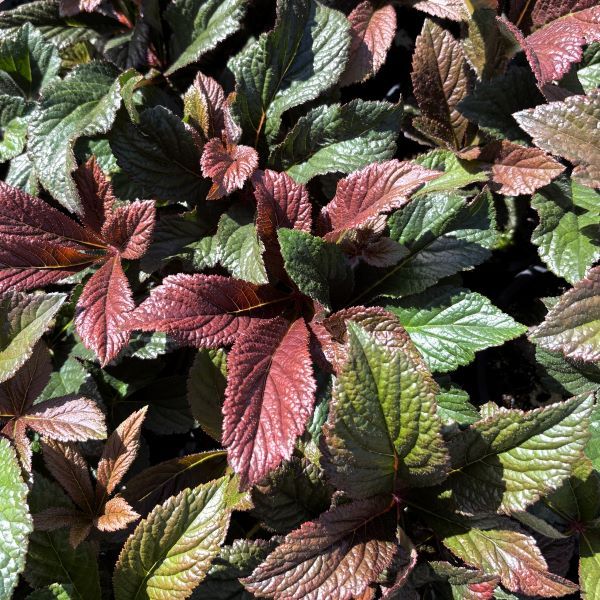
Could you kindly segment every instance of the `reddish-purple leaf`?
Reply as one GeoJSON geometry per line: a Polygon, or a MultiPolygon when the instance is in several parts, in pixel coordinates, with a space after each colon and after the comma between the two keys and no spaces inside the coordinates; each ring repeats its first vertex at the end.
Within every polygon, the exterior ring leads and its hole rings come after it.
{"type": "Polygon", "coordinates": [[[375,582],[385,569],[389,567],[396,553],[395,518],[388,501],[376,498],[337,506],[324,513],[315,521],[305,523],[298,529],[287,535],[285,539],[248,578],[242,580],[247,590],[261,597],[265,596],[279,600],[319,600],[327,598],[338,600],[349,600],[362,594],[370,584],[375,582]]]}
{"type": "Polygon", "coordinates": [[[83,210],[81,218],[86,227],[99,234],[106,219],[113,209],[116,200],[110,182],[100,168],[93,155],[86,163],[81,165],[73,174],[73,178],[76,184],[83,210]]]}
{"type": "Polygon", "coordinates": [[[533,4],[531,12],[531,21],[536,28],[547,24],[550,22],[574,12],[578,12],[597,5],[597,0],[537,0],[533,4]]]}
{"type": "Polygon", "coordinates": [[[26,427],[24,423],[20,418],[15,420],[10,420],[3,428],[0,432],[12,441],[16,449],[23,467],[26,472],[31,473],[32,469],[32,450],[30,442],[26,432],[26,427]]]}
{"type": "Polygon", "coordinates": [[[135,307],[127,279],[121,265],[120,256],[114,256],[103,265],[88,281],[77,303],[75,322],[76,329],[84,344],[95,352],[103,366],[112,360],[128,342],[131,333],[123,327],[125,322],[135,307]]]}
{"type": "Polygon", "coordinates": [[[87,463],[83,457],[74,445],[53,440],[42,439],[42,447],[44,459],[47,468],[56,480],[65,490],[78,507],[87,514],[94,514],[94,493],[87,463]]]}
{"type": "Polygon", "coordinates": [[[297,183],[286,173],[280,173],[270,170],[256,172],[252,179],[257,206],[257,214],[256,225],[258,233],[265,241],[277,238],[276,230],[281,227],[300,230],[310,232],[312,225],[312,206],[305,186],[297,183]]]}
{"type": "Polygon", "coordinates": [[[50,507],[45,509],[40,512],[33,515],[35,531],[52,531],[64,527],[68,527],[80,523],[85,520],[85,515],[80,511],[73,508],[63,506],[61,507],[50,507]]]}
{"type": "Polygon", "coordinates": [[[329,233],[324,236],[327,241],[337,241],[345,231],[366,225],[373,219],[381,214],[402,206],[408,202],[409,196],[423,184],[440,176],[440,171],[433,171],[412,163],[391,160],[382,163],[369,165],[341,180],[338,184],[335,196],[321,213],[321,228],[329,233]]]}
{"type": "Polygon", "coordinates": [[[7,417],[3,416],[18,417],[26,414],[49,381],[52,370],[50,355],[45,344],[40,341],[35,346],[30,357],[12,378],[0,384],[0,420],[7,417]]]}
{"type": "Polygon", "coordinates": [[[134,511],[124,498],[118,496],[109,500],[104,506],[103,514],[97,517],[94,522],[97,529],[101,531],[112,532],[126,528],[129,524],[138,519],[140,515],[134,511]]]}
{"type": "Polygon", "coordinates": [[[81,12],[93,12],[102,4],[102,0],[60,0],[59,4],[60,16],[73,16],[81,12]]]}
{"type": "Polygon", "coordinates": [[[526,147],[504,140],[493,142],[482,148],[477,159],[490,165],[491,177],[496,186],[498,192],[505,195],[515,195],[532,194],[538,189],[548,184],[562,173],[566,168],[539,148],[526,147]]]}
{"type": "Polygon", "coordinates": [[[97,485],[96,496],[99,505],[102,505],[102,500],[112,493],[124,476],[134,460],[138,452],[141,429],[147,410],[147,406],[133,413],[119,425],[106,442],[97,470],[97,485]]]}
{"type": "Polygon", "coordinates": [[[87,520],[82,518],[79,522],[72,524],[69,534],[69,542],[72,547],[76,548],[87,538],[90,533],[92,528],[92,524],[87,520]]]}
{"type": "Polygon", "coordinates": [[[33,407],[22,418],[26,426],[44,436],[62,441],[84,441],[90,439],[103,439],[106,435],[106,427],[103,414],[94,401],[84,398],[74,398],[64,397],[43,402],[33,407]]]}
{"type": "Polygon", "coordinates": [[[228,457],[231,465],[240,476],[242,486],[246,487],[261,480],[284,460],[291,456],[296,438],[303,432],[313,406],[316,387],[313,376],[311,357],[309,351],[309,332],[302,318],[291,323],[281,316],[272,320],[253,323],[237,341],[228,357],[228,379],[224,406],[223,443],[228,449],[228,457]]]}
{"type": "Polygon", "coordinates": [[[457,151],[466,145],[469,122],[458,110],[458,104],[468,95],[470,88],[470,78],[467,64],[461,44],[446,30],[429,20],[425,20],[421,33],[417,38],[412,63],[412,73],[413,91],[422,114],[413,120],[414,126],[435,143],[457,151]]]}
{"type": "Polygon", "coordinates": [[[275,294],[270,286],[260,286],[231,278],[216,275],[186,274],[165,277],[162,285],[153,290],[149,298],[134,311],[127,324],[130,329],[139,329],[149,331],[163,331],[172,335],[182,342],[200,348],[214,348],[231,344],[250,324],[256,318],[268,318],[277,313],[278,303],[288,297],[275,294]]]}
{"type": "MultiPolygon", "coordinates": [[[[555,10],[546,11],[542,19],[547,23],[526,38],[519,29],[503,17],[498,17],[501,21],[512,33],[523,49],[540,86],[555,80],[559,80],[569,71],[571,64],[581,61],[584,46],[600,40],[600,7],[597,3],[583,10],[577,10],[578,5],[573,12],[566,7],[567,12],[562,15],[562,3],[555,3],[555,10]],[[560,14],[555,20],[547,21],[553,14],[560,14]]],[[[582,3],[585,7],[588,3],[582,3]]]]}
{"type": "Polygon", "coordinates": [[[213,138],[207,142],[204,148],[201,160],[202,172],[205,177],[212,179],[213,184],[207,196],[207,200],[216,200],[230,194],[234,191],[242,188],[245,182],[258,167],[258,154],[253,148],[246,146],[229,143],[224,143],[218,138],[213,138]]]}
{"type": "Polygon", "coordinates": [[[393,41],[396,31],[396,15],[394,7],[389,4],[377,8],[368,0],[364,0],[349,14],[351,41],[350,52],[347,66],[340,82],[342,86],[366,80],[377,73],[385,61],[389,49],[393,41]]]}
{"type": "Polygon", "coordinates": [[[103,238],[119,252],[122,258],[132,260],[141,258],[146,252],[151,242],[155,224],[156,213],[153,200],[136,201],[125,206],[118,207],[108,217],[102,228],[103,238]]]}
{"type": "Polygon", "coordinates": [[[531,135],[535,144],[547,152],[564,157],[575,165],[573,175],[581,184],[596,188],[600,186],[600,89],[594,89],[587,95],[578,95],[569,97],[565,100],[541,105],[535,108],[516,112],[513,116],[522,128],[531,135]]]}

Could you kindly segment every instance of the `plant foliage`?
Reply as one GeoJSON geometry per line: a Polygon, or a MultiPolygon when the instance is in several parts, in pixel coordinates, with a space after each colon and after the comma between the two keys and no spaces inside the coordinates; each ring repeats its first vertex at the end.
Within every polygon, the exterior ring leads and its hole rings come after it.
{"type": "Polygon", "coordinates": [[[600,597],[600,148],[600,8],[595,0],[143,0],[7,0],[0,16],[0,597],[59,600],[141,599],[250,600],[504,599],[600,597]]]}

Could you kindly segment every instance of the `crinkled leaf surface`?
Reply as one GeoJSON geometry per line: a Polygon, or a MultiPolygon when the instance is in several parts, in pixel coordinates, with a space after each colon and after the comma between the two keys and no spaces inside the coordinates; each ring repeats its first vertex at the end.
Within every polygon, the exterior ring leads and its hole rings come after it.
{"type": "Polygon", "coordinates": [[[470,85],[467,65],[460,43],[454,39],[450,33],[430,20],[426,20],[420,35],[417,39],[413,56],[413,66],[412,77],[414,93],[422,114],[413,121],[413,125],[436,143],[452,149],[460,149],[464,145],[469,124],[466,118],[459,112],[457,107],[460,101],[468,95],[470,85]]]}
{"type": "Polygon", "coordinates": [[[593,187],[600,187],[600,90],[595,90],[586,96],[571,96],[562,101],[553,102],[531,109],[515,113],[514,117],[522,128],[532,137],[535,144],[550,153],[564,157],[575,165],[573,176],[586,186],[593,187]]]}
{"type": "Polygon", "coordinates": [[[278,133],[282,114],[289,109],[314,99],[337,82],[345,68],[350,44],[349,23],[343,14],[315,0],[279,0],[277,6],[277,20],[273,30],[261,35],[259,39],[233,58],[230,64],[236,79],[236,97],[232,108],[239,118],[247,143],[255,146],[263,130],[270,139],[278,133]]]}
{"type": "Polygon", "coordinates": [[[388,222],[392,239],[407,247],[409,252],[396,266],[382,273],[373,274],[374,281],[364,293],[398,297],[420,292],[443,278],[481,263],[488,258],[496,239],[494,206],[490,194],[484,192],[469,201],[458,193],[436,193],[414,199],[405,207],[392,215],[388,222]]]}
{"type": "Polygon", "coordinates": [[[160,198],[174,202],[197,200],[200,196],[203,184],[203,180],[200,167],[200,152],[189,129],[176,115],[163,106],[156,106],[142,111],[136,124],[126,121],[119,120],[110,132],[110,145],[120,167],[137,183],[150,190],[160,198]]]}
{"type": "Polygon", "coordinates": [[[348,16],[351,26],[350,32],[351,40],[348,63],[340,82],[342,86],[357,82],[364,81],[377,73],[385,61],[389,49],[393,41],[396,31],[396,15],[394,7],[390,4],[377,7],[370,0],[366,0],[357,5],[348,16]]]}
{"type": "Polygon", "coordinates": [[[58,50],[53,44],[45,42],[39,30],[35,29],[30,23],[26,23],[12,35],[4,37],[0,43],[0,70],[8,74],[26,98],[35,98],[42,89],[58,76],[60,61],[58,50]]]}
{"type": "Polygon", "coordinates": [[[261,596],[292,600],[315,600],[326,597],[335,597],[340,600],[350,600],[364,592],[367,586],[376,580],[383,570],[391,564],[395,551],[395,532],[386,501],[376,498],[356,502],[336,507],[325,513],[318,520],[304,523],[301,528],[289,534],[285,539],[243,583],[247,589],[261,596]]]}
{"type": "Polygon", "coordinates": [[[231,511],[237,502],[238,494],[230,477],[225,477],[213,482],[187,489],[158,506],[138,526],[121,551],[114,575],[114,590],[116,600],[132,600],[136,598],[187,598],[195,587],[205,578],[212,561],[218,554],[228,528],[231,511]]]}
{"type": "Polygon", "coordinates": [[[2,324],[0,328],[0,381],[4,381],[13,376],[31,355],[34,347],[46,330],[65,300],[66,295],[57,293],[45,294],[41,293],[28,295],[19,293],[8,293],[2,297],[0,304],[0,320],[2,324]]]}
{"type": "Polygon", "coordinates": [[[77,138],[107,132],[111,126],[121,102],[121,85],[118,71],[112,65],[94,62],[82,65],[69,73],[64,80],[56,80],[47,86],[41,103],[32,116],[29,131],[29,153],[33,160],[37,175],[43,185],[63,206],[74,212],[81,212],[81,203],[71,175],[76,166],[73,150],[73,145],[77,138]]]}
{"type": "Polygon", "coordinates": [[[301,117],[282,142],[274,148],[269,159],[271,164],[285,171],[300,183],[304,183],[318,175],[335,172],[349,173],[373,163],[392,158],[396,149],[396,139],[399,132],[401,112],[401,105],[384,102],[365,101],[357,99],[343,105],[337,104],[315,108],[306,115],[301,117]]]}
{"type": "Polygon", "coordinates": [[[168,6],[165,16],[173,31],[171,38],[171,55],[175,60],[166,72],[167,75],[195,61],[237,30],[245,13],[246,3],[242,0],[177,0],[168,6]]]}
{"type": "Polygon", "coordinates": [[[576,283],[573,288],[566,292],[549,312],[543,322],[531,332],[532,339],[544,349],[550,351],[561,351],[566,357],[588,361],[600,361],[600,268],[596,267],[590,270],[586,277],[576,283]]]}
{"type": "Polygon", "coordinates": [[[562,179],[539,191],[532,199],[532,205],[538,213],[540,221],[532,235],[532,242],[537,245],[540,256],[552,271],[573,284],[583,278],[586,272],[600,257],[600,193],[567,179],[562,179]]]}
{"type": "Polygon", "coordinates": [[[597,596],[600,592],[600,529],[596,528],[594,529],[589,529],[581,533],[579,546],[580,550],[580,557],[579,574],[582,597],[586,600],[590,600],[597,596]]]}
{"type": "Polygon", "coordinates": [[[128,328],[155,331],[164,331],[173,335],[180,341],[202,348],[218,347],[233,343],[238,335],[249,326],[254,318],[273,316],[278,304],[287,297],[275,294],[269,286],[260,286],[234,279],[216,275],[190,275],[180,274],[166,277],[161,285],[153,290],[149,298],[145,301],[132,313],[128,323],[128,328]]]}
{"type": "Polygon", "coordinates": [[[377,336],[356,325],[348,322],[349,344],[348,357],[334,385],[333,392],[333,404],[325,431],[323,447],[325,471],[336,488],[347,492],[353,497],[363,498],[382,493],[390,493],[402,486],[427,486],[440,482],[447,476],[448,456],[441,434],[441,421],[436,413],[435,398],[437,387],[407,335],[396,321],[396,330],[386,330],[388,337],[377,336]]]}
{"type": "Polygon", "coordinates": [[[161,504],[170,497],[176,495],[186,488],[194,488],[201,484],[223,476],[227,465],[226,451],[216,450],[193,454],[164,461],[148,468],[128,480],[124,492],[125,499],[139,512],[145,515],[149,513],[156,505],[161,504]]]}
{"type": "Polygon", "coordinates": [[[324,305],[329,306],[331,302],[330,291],[339,295],[352,289],[353,281],[353,274],[349,264],[339,246],[305,232],[292,229],[279,229],[278,236],[281,250],[287,274],[303,293],[324,305]]]}
{"type": "Polygon", "coordinates": [[[296,438],[303,432],[311,412],[316,389],[309,350],[309,333],[303,318],[298,319],[291,323],[282,316],[266,322],[257,322],[249,327],[236,342],[229,356],[228,378],[223,409],[223,443],[228,449],[228,460],[240,477],[241,485],[246,487],[261,480],[284,460],[291,456],[296,438]]]}
{"type": "Polygon", "coordinates": [[[577,586],[558,576],[548,572],[546,563],[533,537],[526,533],[511,520],[501,517],[493,517],[481,522],[473,521],[450,515],[435,520],[436,529],[443,537],[443,542],[449,550],[467,564],[480,569],[486,574],[500,576],[502,585],[511,591],[528,595],[548,597],[562,596],[577,591],[577,586]]]}
{"type": "Polygon", "coordinates": [[[22,478],[20,466],[15,452],[7,439],[0,439],[0,521],[2,525],[3,533],[0,543],[0,596],[7,598],[12,597],[12,593],[18,582],[19,574],[24,570],[28,543],[28,537],[33,528],[32,520],[28,508],[26,499],[28,490],[22,478]]]}
{"type": "Polygon", "coordinates": [[[335,196],[323,209],[320,216],[320,226],[326,233],[325,238],[330,241],[338,241],[346,231],[368,225],[376,216],[407,204],[411,194],[418,190],[421,185],[440,177],[440,173],[406,161],[389,160],[379,164],[372,164],[344,178],[338,183],[335,196]]]}
{"type": "Polygon", "coordinates": [[[576,397],[564,403],[557,403],[545,408],[537,409],[525,413],[519,410],[497,409],[493,414],[453,437],[449,443],[455,473],[450,480],[455,500],[460,509],[469,512],[496,511],[507,513],[522,511],[541,497],[555,490],[570,476],[573,465],[578,461],[589,437],[588,424],[594,398],[589,394],[576,397]]]}
{"type": "Polygon", "coordinates": [[[475,352],[491,346],[499,345],[526,332],[527,328],[519,324],[498,309],[484,296],[466,289],[442,286],[415,296],[411,296],[396,304],[386,307],[395,314],[421,353],[428,367],[433,371],[443,372],[453,370],[472,361],[475,357],[475,352]]]}

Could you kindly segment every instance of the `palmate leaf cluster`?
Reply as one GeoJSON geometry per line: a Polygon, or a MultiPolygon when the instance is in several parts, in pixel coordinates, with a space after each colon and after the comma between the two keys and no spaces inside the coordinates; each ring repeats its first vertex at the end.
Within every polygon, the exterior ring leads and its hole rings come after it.
{"type": "Polygon", "coordinates": [[[600,8],[594,0],[416,0],[141,0],[33,0],[0,13],[0,381],[0,598],[249,600],[502,599],[600,596],[600,281],[600,8]]]}

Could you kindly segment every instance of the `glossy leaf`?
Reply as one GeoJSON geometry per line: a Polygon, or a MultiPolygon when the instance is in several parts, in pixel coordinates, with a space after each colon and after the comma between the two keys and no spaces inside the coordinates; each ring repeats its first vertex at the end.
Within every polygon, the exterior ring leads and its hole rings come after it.
{"type": "Polygon", "coordinates": [[[28,537],[33,528],[32,520],[26,502],[28,490],[22,478],[19,464],[16,455],[9,442],[5,439],[0,439],[0,520],[4,532],[0,544],[0,594],[7,598],[12,597],[12,593],[18,582],[19,574],[24,570],[27,551],[28,537]]]}
{"type": "MultiPolygon", "coordinates": [[[[401,486],[428,486],[442,481],[448,473],[448,454],[441,436],[441,422],[436,413],[435,398],[437,387],[407,335],[397,321],[394,329],[387,329],[379,337],[352,323],[348,323],[349,346],[347,359],[333,387],[333,404],[325,430],[325,438],[323,447],[325,471],[336,488],[345,491],[353,497],[363,498],[382,493],[391,493],[401,486]]],[[[389,323],[393,328],[395,318],[389,323]]]]}
{"type": "Polygon", "coordinates": [[[534,329],[531,334],[532,339],[544,349],[550,351],[560,351],[568,358],[572,358],[588,361],[600,361],[600,268],[592,268],[587,275],[561,297],[559,301],[548,313],[544,322],[534,329]]]}
{"type": "Polygon", "coordinates": [[[341,79],[341,85],[348,85],[352,83],[364,81],[377,73],[385,61],[387,53],[393,41],[396,31],[396,15],[393,5],[387,4],[377,8],[368,0],[364,0],[349,14],[351,42],[348,61],[346,69],[341,79]]]}
{"type": "Polygon", "coordinates": [[[189,64],[197,61],[200,57],[238,29],[245,12],[245,3],[241,0],[210,0],[206,2],[195,0],[177,0],[168,7],[165,16],[173,31],[171,39],[171,56],[176,59],[166,72],[168,75],[189,64]]]}
{"type": "Polygon", "coordinates": [[[100,63],[89,63],[81,66],[72,72],[63,80],[57,80],[46,88],[42,102],[33,114],[29,130],[29,151],[34,163],[37,175],[46,189],[70,211],[81,213],[81,203],[71,175],[76,166],[73,148],[74,140],[83,135],[92,135],[106,132],[112,125],[121,101],[118,73],[111,65],[100,63]]]}
{"type": "Polygon", "coordinates": [[[532,199],[532,205],[539,214],[540,222],[532,235],[532,242],[538,246],[538,251],[542,259],[554,273],[573,284],[583,278],[586,272],[600,257],[600,209],[600,193],[580,185],[574,181],[563,179],[539,191],[532,199]]]}
{"type": "Polygon", "coordinates": [[[475,359],[475,352],[499,344],[525,333],[527,329],[499,310],[484,296],[464,289],[442,286],[416,296],[409,296],[398,304],[388,305],[387,309],[396,315],[415,345],[421,353],[428,367],[433,371],[446,372],[468,363],[475,359]]]}
{"type": "Polygon", "coordinates": [[[588,187],[600,187],[600,153],[598,149],[600,145],[600,111],[599,104],[600,92],[594,90],[587,96],[572,96],[562,101],[553,102],[528,110],[519,112],[514,115],[519,124],[533,139],[536,145],[550,153],[564,157],[575,165],[573,176],[588,187]]]}
{"type": "Polygon", "coordinates": [[[223,409],[223,443],[228,449],[229,462],[240,476],[241,485],[245,487],[261,480],[284,460],[289,459],[296,439],[303,431],[311,412],[316,388],[312,371],[312,362],[309,351],[309,333],[303,319],[298,319],[292,323],[280,317],[274,320],[252,324],[237,341],[228,357],[229,363],[228,378],[223,409]]]}
{"type": "Polygon", "coordinates": [[[395,551],[395,532],[390,520],[389,505],[382,499],[370,499],[335,507],[322,515],[318,520],[307,522],[299,529],[289,534],[284,540],[249,577],[243,580],[245,587],[253,593],[278,599],[301,600],[313,600],[334,595],[340,600],[349,600],[360,595],[391,564],[395,551]]]}
{"type": "Polygon", "coordinates": [[[180,275],[165,277],[163,284],[152,291],[150,297],[133,312],[127,324],[130,329],[138,329],[154,331],[164,331],[173,335],[180,340],[200,348],[218,347],[232,343],[252,322],[254,318],[268,317],[272,309],[283,298],[277,296],[266,286],[259,286],[233,279],[215,275],[180,275]]]}
{"type": "Polygon", "coordinates": [[[62,294],[35,294],[7,293],[0,300],[0,317],[3,324],[0,330],[0,381],[4,381],[12,377],[31,355],[36,344],[51,323],[64,301],[66,296],[62,294]]]}
{"type": "Polygon", "coordinates": [[[236,501],[236,493],[228,476],[210,483],[187,489],[158,506],[138,526],[121,551],[114,575],[114,590],[116,600],[132,600],[137,597],[158,598],[167,596],[174,599],[187,598],[195,587],[205,578],[213,559],[217,556],[227,530],[231,511],[236,501]]]}
{"type": "Polygon", "coordinates": [[[525,413],[518,410],[497,409],[485,419],[472,425],[462,434],[457,434],[449,443],[454,471],[459,470],[450,481],[456,502],[460,509],[472,513],[496,510],[507,514],[524,510],[535,501],[557,489],[570,476],[573,466],[579,459],[589,437],[588,426],[593,400],[592,395],[583,395],[568,401],[525,413]],[[523,474],[523,464],[527,464],[527,473],[523,474]]]}
{"type": "Polygon", "coordinates": [[[400,207],[407,203],[411,194],[415,192],[421,185],[440,176],[438,172],[430,170],[412,163],[392,160],[379,164],[374,164],[364,168],[341,180],[338,184],[335,196],[321,213],[321,227],[328,232],[325,237],[328,241],[337,241],[348,230],[366,225],[379,215],[400,207]]]}
{"type": "Polygon", "coordinates": [[[304,183],[318,175],[335,172],[348,173],[364,167],[373,162],[378,162],[392,158],[396,149],[396,139],[399,132],[401,112],[401,106],[383,102],[355,100],[344,105],[337,104],[313,109],[306,115],[301,117],[282,142],[273,148],[270,157],[270,163],[284,170],[299,183],[304,183]]]}
{"type": "Polygon", "coordinates": [[[321,93],[336,83],[345,69],[350,43],[349,23],[343,14],[318,2],[311,0],[279,0],[277,6],[277,19],[274,29],[260,36],[258,40],[232,59],[230,66],[236,78],[236,97],[233,105],[234,111],[239,118],[247,143],[254,145],[264,132],[270,140],[279,132],[282,114],[289,109],[314,99],[321,93]]]}
{"type": "Polygon", "coordinates": [[[434,142],[454,150],[462,148],[467,140],[468,121],[458,110],[458,105],[469,93],[470,85],[467,65],[461,46],[450,33],[431,21],[426,20],[420,35],[417,39],[413,56],[413,66],[412,77],[414,94],[422,114],[413,121],[413,125],[434,142]]]}

